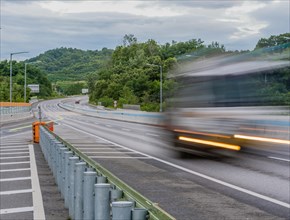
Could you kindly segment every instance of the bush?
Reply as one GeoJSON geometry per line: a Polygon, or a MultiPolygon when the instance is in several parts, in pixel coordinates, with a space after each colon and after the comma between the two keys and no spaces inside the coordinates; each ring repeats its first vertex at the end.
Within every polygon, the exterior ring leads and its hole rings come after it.
{"type": "Polygon", "coordinates": [[[160,108],[160,107],[159,103],[145,103],[147,104],[143,104],[141,105],[141,109],[142,111],[155,112],[159,112],[160,108]]]}
{"type": "Polygon", "coordinates": [[[113,107],[114,103],[113,104],[114,100],[113,99],[108,97],[109,96],[105,96],[103,97],[98,99],[97,101],[98,102],[96,103],[101,102],[104,107],[113,107]]]}

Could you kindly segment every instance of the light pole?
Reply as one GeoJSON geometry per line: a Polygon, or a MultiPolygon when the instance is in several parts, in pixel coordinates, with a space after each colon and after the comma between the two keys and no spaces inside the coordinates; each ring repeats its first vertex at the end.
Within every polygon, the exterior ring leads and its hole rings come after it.
{"type": "Polygon", "coordinates": [[[162,65],[151,64],[147,64],[148,66],[152,66],[159,67],[160,73],[160,112],[162,112],[162,103],[163,95],[162,92],[163,94],[162,89],[162,77],[163,79],[162,74],[162,65]]]}
{"type": "Polygon", "coordinates": [[[27,53],[29,52],[17,52],[13,53],[10,53],[10,104],[12,101],[12,56],[18,54],[27,53]]]}
{"type": "Polygon", "coordinates": [[[24,84],[24,102],[26,102],[26,86],[27,72],[27,64],[32,64],[41,63],[41,61],[34,61],[36,62],[31,62],[25,63],[25,69],[24,84]]]}

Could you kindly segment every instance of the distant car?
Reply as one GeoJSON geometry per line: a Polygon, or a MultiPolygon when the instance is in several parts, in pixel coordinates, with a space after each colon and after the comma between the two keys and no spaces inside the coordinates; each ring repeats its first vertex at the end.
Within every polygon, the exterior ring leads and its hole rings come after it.
{"type": "Polygon", "coordinates": [[[75,103],[76,104],[80,104],[80,100],[76,100],[75,103]]]}

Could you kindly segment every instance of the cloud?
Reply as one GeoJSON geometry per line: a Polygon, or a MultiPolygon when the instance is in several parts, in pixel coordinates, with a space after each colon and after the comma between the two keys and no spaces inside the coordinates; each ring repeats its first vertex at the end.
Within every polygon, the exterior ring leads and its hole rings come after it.
{"type": "MultiPolygon", "coordinates": [[[[69,47],[94,50],[105,47],[114,48],[122,43],[122,37],[126,34],[133,34],[142,42],[152,38],[162,45],[172,40],[181,41],[200,38],[209,44],[213,41],[217,41],[225,45],[227,49],[253,49],[258,40],[262,37],[268,37],[272,34],[277,34],[289,32],[289,2],[283,1],[169,1],[61,1],[15,1],[1,0],[1,59],[7,59],[11,52],[28,50],[30,54],[25,54],[26,58],[35,56],[47,50],[59,47],[69,47]]],[[[19,59],[24,58],[19,55],[19,59]]]]}
{"type": "Polygon", "coordinates": [[[88,13],[92,12],[99,13],[106,12],[111,13],[113,12],[137,15],[148,17],[169,17],[181,15],[182,14],[173,8],[167,7],[158,7],[158,5],[152,4],[148,7],[140,7],[143,3],[139,1],[67,1],[69,2],[61,1],[46,1],[38,3],[41,7],[60,14],[75,13],[88,13]]]}

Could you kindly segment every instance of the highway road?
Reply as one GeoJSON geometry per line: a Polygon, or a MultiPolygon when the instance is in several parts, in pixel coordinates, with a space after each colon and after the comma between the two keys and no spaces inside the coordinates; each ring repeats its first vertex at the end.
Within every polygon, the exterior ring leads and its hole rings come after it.
{"type": "Polygon", "coordinates": [[[276,154],[270,155],[242,152],[233,156],[216,156],[194,155],[182,159],[175,157],[170,145],[166,131],[159,127],[155,126],[97,118],[65,110],[58,106],[59,100],[52,100],[39,103],[45,120],[55,120],[55,132],[64,139],[81,149],[95,160],[138,191],[165,210],[177,219],[290,219],[290,188],[289,184],[290,176],[290,162],[288,157],[281,158],[276,154]],[[89,149],[95,149],[101,142],[109,147],[97,152],[89,149]]]}

